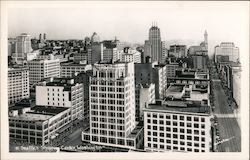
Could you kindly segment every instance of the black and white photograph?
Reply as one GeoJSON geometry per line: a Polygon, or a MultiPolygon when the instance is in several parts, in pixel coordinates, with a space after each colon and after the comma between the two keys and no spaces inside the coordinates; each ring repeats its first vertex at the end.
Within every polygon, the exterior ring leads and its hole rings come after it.
{"type": "Polygon", "coordinates": [[[250,1],[92,1],[1,1],[1,143],[1,159],[73,159],[209,159],[234,159],[245,160],[249,159],[249,7],[250,1]]]}

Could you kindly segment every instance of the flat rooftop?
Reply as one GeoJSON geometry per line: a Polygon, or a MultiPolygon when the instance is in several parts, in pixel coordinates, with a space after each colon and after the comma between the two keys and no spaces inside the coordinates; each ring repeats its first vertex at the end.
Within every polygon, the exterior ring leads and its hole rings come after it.
{"type": "Polygon", "coordinates": [[[55,77],[54,79],[53,77],[51,81],[51,78],[47,78],[42,81],[44,81],[47,83],[41,83],[41,85],[50,86],[61,86],[68,87],[75,86],[76,82],[75,82],[74,78],[59,78],[55,77]]]}
{"type": "Polygon", "coordinates": [[[164,101],[163,104],[149,104],[147,108],[144,110],[152,110],[152,111],[156,110],[160,110],[164,112],[177,112],[182,113],[180,112],[187,113],[193,114],[191,113],[200,114],[198,113],[205,114],[209,114],[210,112],[210,107],[207,105],[202,105],[198,103],[190,101],[183,101],[179,100],[177,101],[164,101]]]}
{"type": "Polygon", "coordinates": [[[34,113],[42,114],[53,115],[53,116],[58,114],[68,109],[67,107],[62,107],[46,106],[35,106],[30,109],[33,111],[34,111],[34,113]]]}
{"type": "Polygon", "coordinates": [[[63,62],[62,61],[61,66],[86,66],[90,64],[85,64],[73,62],[63,62]]]}
{"type": "Polygon", "coordinates": [[[25,112],[27,113],[21,114],[17,116],[11,117],[13,118],[21,120],[34,121],[43,121],[47,120],[56,115],[70,108],[62,107],[45,106],[35,106],[30,109],[32,110],[25,112]]]}
{"type": "Polygon", "coordinates": [[[16,116],[14,118],[19,120],[34,121],[40,121],[42,122],[47,120],[51,118],[52,117],[54,116],[48,115],[39,114],[35,114],[28,112],[27,113],[16,116]]]}
{"type": "Polygon", "coordinates": [[[167,92],[182,92],[185,86],[186,85],[183,85],[179,84],[181,85],[175,84],[174,85],[170,85],[167,90],[167,92]]]}

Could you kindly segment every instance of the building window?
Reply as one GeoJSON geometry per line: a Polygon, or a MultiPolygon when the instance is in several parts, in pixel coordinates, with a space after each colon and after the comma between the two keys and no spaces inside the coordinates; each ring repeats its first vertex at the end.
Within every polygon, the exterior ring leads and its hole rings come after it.
{"type": "Polygon", "coordinates": [[[171,134],[167,133],[166,136],[167,138],[171,138],[171,134]]]}

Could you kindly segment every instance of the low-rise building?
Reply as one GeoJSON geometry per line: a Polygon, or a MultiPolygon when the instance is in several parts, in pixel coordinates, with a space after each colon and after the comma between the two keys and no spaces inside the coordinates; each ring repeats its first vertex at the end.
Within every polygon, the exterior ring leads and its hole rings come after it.
{"type": "Polygon", "coordinates": [[[16,106],[9,108],[9,134],[10,140],[14,140],[33,144],[38,145],[44,145],[49,144],[53,139],[70,126],[70,122],[72,121],[70,108],[62,107],[40,106],[29,107],[21,106],[16,106]]]}

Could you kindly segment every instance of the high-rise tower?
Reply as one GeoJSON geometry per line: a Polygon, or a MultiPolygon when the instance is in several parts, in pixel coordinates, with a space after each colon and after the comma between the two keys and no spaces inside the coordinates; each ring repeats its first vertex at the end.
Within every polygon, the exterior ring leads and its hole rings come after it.
{"type": "Polygon", "coordinates": [[[208,35],[206,30],[205,29],[204,37],[204,41],[206,49],[207,51],[208,49],[208,35]]]}
{"type": "Polygon", "coordinates": [[[161,61],[162,59],[162,51],[161,40],[160,29],[158,28],[156,23],[153,23],[152,26],[149,31],[149,42],[150,42],[152,46],[151,51],[151,55],[152,61],[161,61]]]}

